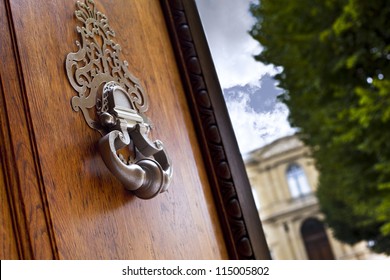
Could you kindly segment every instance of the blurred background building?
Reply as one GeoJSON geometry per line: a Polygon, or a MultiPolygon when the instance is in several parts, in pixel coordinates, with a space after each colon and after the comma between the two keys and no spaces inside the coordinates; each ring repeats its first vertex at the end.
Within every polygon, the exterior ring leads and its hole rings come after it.
{"type": "Polygon", "coordinates": [[[367,259],[382,258],[382,256],[371,253],[366,243],[362,242],[354,246],[341,243],[332,237],[332,231],[323,223],[323,219],[315,193],[317,185],[318,172],[312,159],[308,148],[300,141],[296,135],[281,138],[269,144],[250,153],[246,160],[246,167],[253,190],[271,254],[274,259],[367,259]]]}

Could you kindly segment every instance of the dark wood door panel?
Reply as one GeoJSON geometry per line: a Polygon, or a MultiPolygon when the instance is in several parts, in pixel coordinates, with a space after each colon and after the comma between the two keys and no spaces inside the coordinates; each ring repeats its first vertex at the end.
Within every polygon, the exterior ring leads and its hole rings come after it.
{"type": "Polygon", "coordinates": [[[39,163],[46,195],[58,257],[66,259],[72,258],[177,259],[189,258],[202,259],[226,258],[227,254],[199,147],[195,136],[191,118],[159,1],[98,1],[97,8],[107,15],[110,24],[116,33],[116,42],[123,46],[122,58],[128,61],[130,70],[139,80],[150,96],[150,107],[147,114],[154,124],[153,137],[163,141],[174,165],[174,178],[170,190],[150,201],[143,201],[126,192],[118,181],[111,175],[98,154],[96,144],[101,135],[88,127],[80,113],[73,112],[69,101],[75,93],[67,80],[64,70],[64,60],[67,53],[77,50],[74,40],[80,40],[76,31],[77,21],[73,14],[75,9],[73,1],[30,2],[12,1],[11,6],[28,104],[38,153],[39,163]]]}
{"type": "MultiPolygon", "coordinates": [[[[19,259],[18,249],[15,237],[11,207],[10,206],[10,202],[7,190],[8,183],[6,177],[6,164],[3,159],[0,163],[0,227],[0,259],[19,259]]],[[[4,154],[4,145],[1,138],[0,154],[3,156],[4,154]]],[[[0,137],[3,136],[0,129],[0,137]]],[[[2,93],[0,87],[0,94],[2,93]]],[[[0,116],[2,115],[0,111],[0,116]]]]}
{"type": "Polygon", "coordinates": [[[128,61],[130,72],[136,76],[149,95],[150,105],[146,115],[152,120],[154,127],[151,138],[162,140],[173,164],[174,174],[170,190],[149,201],[140,200],[126,191],[107,169],[98,152],[97,143],[101,135],[87,126],[81,113],[72,111],[70,100],[76,93],[68,82],[64,67],[66,54],[78,50],[75,41],[80,39],[75,27],[79,24],[74,15],[76,1],[36,1],[0,0],[0,56],[2,60],[0,67],[0,115],[1,149],[0,197],[3,204],[1,222],[4,226],[0,238],[9,244],[3,251],[3,258],[69,259],[225,259],[269,258],[269,255],[244,168],[211,60],[194,2],[190,0],[96,1],[97,9],[107,15],[110,25],[116,32],[115,42],[122,46],[121,59],[128,61]]]}
{"type": "MultiPolygon", "coordinates": [[[[18,257],[27,259],[34,258],[43,259],[55,257],[53,249],[53,239],[49,229],[49,216],[44,198],[44,191],[37,155],[37,149],[32,128],[32,121],[29,114],[29,106],[27,100],[27,94],[24,84],[20,58],[18,50],[13,18],[9,1],[3,0],[0,3],[0,56],[1,60],[0,71],[1,93],[0,97],[1,137],[1,152],[0,156],[5,180],[1,181],[4,185],[12,220],[14,239],[10,244],[15,242],[18,250],[18,257]]],[[[14,252],[10,257],[15,257],[14,252]]]]}

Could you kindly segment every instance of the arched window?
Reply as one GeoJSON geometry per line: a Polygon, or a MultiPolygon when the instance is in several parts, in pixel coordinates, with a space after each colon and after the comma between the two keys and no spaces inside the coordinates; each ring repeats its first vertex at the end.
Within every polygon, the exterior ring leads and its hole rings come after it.
{"type": "Polygon", "coordinates": [[[290,192],[293,198],[297,198],[298,197],[303,196],[311,192],[311,190],[304,172],[302,168],[298,165],[298,164],[294,163],[289,165],[286,172],[287,180],[290,192]]]}
{"type": "Polygon", "coordinates": [[[308,258],[308,259],[313,260],[330,260],[334,259],[333,252],[326,233],[325,228],[322,222],[315,218],[307,218],[303,223],[301,227],[301,233],[304,243],[308,258]]]}

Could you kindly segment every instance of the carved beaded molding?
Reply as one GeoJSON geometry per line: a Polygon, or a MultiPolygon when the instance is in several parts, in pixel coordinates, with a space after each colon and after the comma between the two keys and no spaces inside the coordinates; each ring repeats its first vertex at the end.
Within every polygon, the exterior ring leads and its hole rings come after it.
{"type": "Polygon", "coordinates": [[[184,8],[183,9],[181,1],[169,1],[168,4],[171,11],[175,32],[178,37],[178,44],[183,57],[183,66],[187,70],[191,89],[195,96],[194,105],[199,116],[200,124],[205,135],[206,143],[206,148],[212,160],[212,164],[215,171],[219,186],[215,190],[218,196],[222,198],[223,207],[223,219],[222,223],[227,227],[227,242],[234,242],[235,252],[230,252],[240,259],[255,259],[245,223],[236,191],[236,187],[232,179],[230,167],[227,161],[225,149],[221,141],[221,136],[212,106],[209,93],[206,85],[193,39],[184,8]]]}

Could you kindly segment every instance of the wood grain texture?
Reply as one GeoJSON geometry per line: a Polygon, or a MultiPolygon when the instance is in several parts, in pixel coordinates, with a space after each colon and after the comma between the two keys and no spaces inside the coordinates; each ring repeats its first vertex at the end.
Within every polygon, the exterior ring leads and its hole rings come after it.
{"type": "Polygon", "coordinates": [[[13,225],[12,211],[11,211],[9,195],[8,196],[7,188],[9,185],[7,177],[7,165],[5,157],[6,152],[4,147],[6,146],[5,141],[4,131],[7,131],[6,124],[3,120],[7,117],[3,109],[4,108],[3,91],[1,84],[1,75],[0,78],[0,260],[9,259],[19,259],[18,248],[16,241],[15,236],[13,225]]]}
{"type": "MultiPolygon", "coordinates": [[[[41,241],[41,250],[32,245],[30,257],[50,257],[62,259],[219,259],[228,257],[210,186],[187,102],[163,15],[158,1],[110,1],[106,0],[96,1],[98,10],[107,15],[110,24],[116,33],[116,42],[122,46],[122,59],[128,60],[130,72],[140,79],[150,98],[150,108],[146,114],[154,124],[152,139],[162,139],[173,163],[174,177],[170,190],[149,201],[140,200],[128,193],[110,173],[99,156],[96,145],[101,135],[88,127],[80,113],[72,112],[69,99],[76,94],[67,81],[64,66],[66,54],[77,49],[74,41],[79,40],[76,30],[77,21],[74,16],[75,1],[37,1],[25,2],[11,1],[11,9],[19,53],[22,76],[22,95],[25,99],[21,107],[31,119],[31,124],[27,121],[27,134],[21,134],[25,137],[32,134],[35,140],[23,139],[23,143],[36,143],[36,152],[33,147],[27,154],[35,159],[32,172],[36,175],[29,179],[29,188],[40,190],[41,204],[42,219],[46,224],[41,231],[48,238],[47,242],[41,241]],[[53,251],[51,256],[35,254],[40,250],[53,251]]],[[[22,189],[21,193],[30,195],[31,191],[22,189]]],[[[24,218],[30,223],[30,215],[24,218]]],[[[28,228],[29,233],[35,231],[28,228]]]]}
{"type": "Polygon", "coordinates": [[[194,1],[169,0],[163,0],[161,4],[164,8],[173,43],[175,47],[178,61],[185,82],[187,95],[205,160],[215,199],[223,227],[230,258],[237,259],[270,259],[269,253],[255,205],[241,155],[240,155],[221,90],[194,1]]]}
{"type": "Polygon", "coordinates": [[[41,259],[54,258],[54,249],[53,237],[50,231],[50,219],[48,219],[48,210],[45,203],[43,186],[40,180],[40,172],[36,154],[37,153],[27,99],[20,62],[20,60],[10,7],[9,1],[0,1],[0,55],[1,61],[0,66],[1,88],[1,132],[2,136],[1,145],[1,160],[4,178],[2,186],[7,194],[8,203],[12,220],[14,239],[18,253],[18,257],[25,259],[37,258],[41,259]]]}
{"type": "Polygon", "coordinates": [[[25,3],[18,0],[5,0],[0,2],[1,59],[0,70],[1,85],[0,104],[1,159],[0,188],[1,200],[4,204],[1,220],[5,230],[0,232],[0,238],[11,245],[3,250],[5,258],[115,259],[217,259],[229,257],[234,259],[265,258],[269,255],[245,173],[220,89],[193,1],[162,1],[165,17],[157,0],[137,1],[96,1],[98,9],[108,16],[110,25],[116,32],[116,42],[122,46],[122,59],[128,60],[130,72],[139,78],[150,97],[150,108],[147,115],[154,123],[153,139],[162,139],[174,165],[174,178],[170,191],[150,201],[141,201],[125,191],[104,165],[98,154],[96,143],[101,136],[86,125],[81,114],[71,111],[70,98],[76,94],[67,81],[64,66],[65,55],[77,49],[74,42],[79,39],[75,29],[78,23],[74,16],[75,1],[60,1],[25,3]],[[171,41],[168,34],[166,23],[170,26],[171,41]]]}

